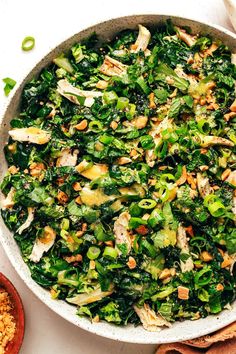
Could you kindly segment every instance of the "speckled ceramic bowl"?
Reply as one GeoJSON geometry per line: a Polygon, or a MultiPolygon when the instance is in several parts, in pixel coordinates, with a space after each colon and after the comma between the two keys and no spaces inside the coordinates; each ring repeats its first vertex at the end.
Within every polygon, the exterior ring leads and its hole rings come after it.
{"type": "MultiPolygon", "coordinates": [[[[176,323],[170,328],[164,329],[160,332],[156,333],[145,331],[142,326],[136,327],[131,326],[124,327],[120,327],[105,323],[91,323],[87,318],[81,318],[76,315],[76,308],[63,301],[56,300],[52,300],[48,291],[44,289],[34,282],[31,278],[29,270],[22,258],[17,245],[9,231],[2,220],[0,220],[0,240],[10,260],[22,279],[27,285],[45,304],[62,317],[74,324],[92,333],[112,339],[126,342],[151,344],[154,343],[166,343],[186,340],[210,333],[236,321],[236,301],[232,306],[232,310],[226,310],[216,316],[210,316],[205,319],[201,319],[196,321],[187,321],[176,323]]],[[[9,102],[1,119],[0,132],[0,140],[1,144],[0,155],[0,179],[2,179],[6,171],[7,167],[4,156],[3,147],[8,138],[8,133],[10,120],[17,114],[21,95],[24,86],[29,80],[38,75],[42,68],[46,66],[60,53],[70,48],[72,44],[88,36],[95,31],[98,35],[101,41],[106,41],[112,38],[118,32],[127,28],[134,29],[140,23],[148,27],[158,26],[170,17],[165,15],[134,15],[110,20],[93,26],[74,35],[59,45],[40,61],[16,88],[11,94],[9,102]]],[[[230,47],[236,53],[236,35],[220,27],[202,23],[187,19],[176,17],[171,18],[175,24],[182,26],[190,26],[195,33],[206,33],[211,35],[212,37],[220,39],[230,47]]]]}

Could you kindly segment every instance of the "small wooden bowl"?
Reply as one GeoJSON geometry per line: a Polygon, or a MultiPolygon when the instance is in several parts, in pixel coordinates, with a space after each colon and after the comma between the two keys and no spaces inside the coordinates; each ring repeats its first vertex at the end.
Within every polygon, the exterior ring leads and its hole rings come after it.
{"type": "Polygon", "coordinates": [[[7,292],[13,305],[12,314],[15,320],[16,324],[16,331],[13,340],[9,342],[5,350],[5,354],[18,354],[22,344],[24,335],[25,324],[24,311],[22,302],[20,297],[17,291],[11,282],[0,272],[0,288],[4,288],[7,292]]]}

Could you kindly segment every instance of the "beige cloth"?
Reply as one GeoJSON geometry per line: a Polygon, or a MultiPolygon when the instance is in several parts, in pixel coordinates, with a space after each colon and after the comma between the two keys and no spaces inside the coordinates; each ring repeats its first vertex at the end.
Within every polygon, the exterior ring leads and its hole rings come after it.
{"type": "Polygon", "coordinates": [[[205,336],[195,339],[180,343],[163,344],[158,347],[156,354],[200,354],[204,353],[209,354],[236,354],[236,321],[234,323],[210,335],[205,336]]]}

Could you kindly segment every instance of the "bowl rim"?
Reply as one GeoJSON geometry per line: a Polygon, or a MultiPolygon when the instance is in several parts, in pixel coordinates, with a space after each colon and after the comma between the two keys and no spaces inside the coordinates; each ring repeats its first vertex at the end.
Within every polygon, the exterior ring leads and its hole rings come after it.
{"type": "MultiPolygon", "coordinates": [[[[13,348],[11,348],[11,354],[18,354],[23,342],[25,329],[25,318],[24,309],[21,297],[13,284],[4,274],[0,272],[0,287],[4,288],[9,295],[10,297],[17,314],[16,325],[16,326],[19,325],[16,329],[15,335],[12,340],[12,341],[9,342],[6,348],[10,345],[10,343],[13,343],[13,348]],[[17,339],[15,342],[14,339],[17,334],[17,339]]],[[[7,354],[8,352],[8,348],[6,352],[7,354]]]]}
{"type": "MultiPolygon", "coordinates": [[[[82,329],[94,334],[107,338],[123,342],[141,344],[158,344],[183,341],[205,335],[220,329],[236,320],[236,302],[233,303],[235,306],[232,317],[228,316],[229,312],[225,310],[218,315],[209,316],[204,319],[200,319],[196,321],[186,320],[183,322],[177,322],[172,326],[182,332],[173,337],[159,335],[157,331],[155,337],[152,332],[144,331],[141,336],[137,335],[135,331],[131,329],[131,326],[123,327],[126,332],[117,330],[123,328],[107,323],[99,323],[93,324],[87,319],[78,317],[74,310],[74,315],[70,314],[69,311],[64,313],[64,301],[58,300],[56,301],[49,298],[49,292],[38,285],[31,277],[29,271],[24,267],[20,267],[14,255],[11,251],[11,247],[9,243],[4,240],[2,227],[0,227],[0,241],[11,263],[23,281],[32,292],[46,305],[53,311],[61,317],[82,329]],[[207,320],[215,318],[214,325],[198,328],[197,334],[193,331],[189,331],[185,333],[181,331],[182,325],[184,323],[194,327],[193,324],[197,322],[202,323],[207,320]]],[[[236,45],[236,34],[222,26],[205,21],[200,21],[187,17],[175,16],[168,14],[146,13],[148,14],[134,14],[126,16],[116,17],[103,21],[95,22],[90,26],[82,29],[61,41],[43,55],[40,60],[36,60],[31,63],[30,68],[26,73],[20,77],[19,81],[9,95],[8,99],[0,110],[0,131],[4,129],[2,122],[21,88],[32,75],[33,71],[37,68],[54,52],[58,50],[61,52],[63,45],[80,35],[85,38],[84,33],[90,33],[100,26],[106,26],[110,24],[114,21],[127,21],[133,18],[140,18],[140,23],[144,17],[147,22],[149,17],[156,17],[156,25],[161,22],[165,21],[170,18],[175,22],[184,22],[186,21],[199,26],[207,27],[229,37],[234,40],[236,45]]],[[[169,329],[163,329],[160,333],[164,334],[169,329]]],[[[66,303],[67,306],[72,306],[66,303]]]]}

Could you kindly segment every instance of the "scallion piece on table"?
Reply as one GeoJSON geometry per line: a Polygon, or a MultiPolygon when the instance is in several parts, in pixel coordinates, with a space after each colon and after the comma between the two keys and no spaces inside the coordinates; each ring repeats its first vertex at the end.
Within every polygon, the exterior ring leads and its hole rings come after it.
{"type": "Polygon", "coordinates": [[[35,45],[35,41],[34,37],[30,36],[28,36],[23,39],[21,47],[23,51],[29,51],[33,49],[35,45]]]}
{"type": "Polygon", "coordinates": [[[16,81],[8,77],[1,80],[5,83],[4,90],[5,95],[8,96],[10,92],[14,87],[16,85],[16,81]]]}

